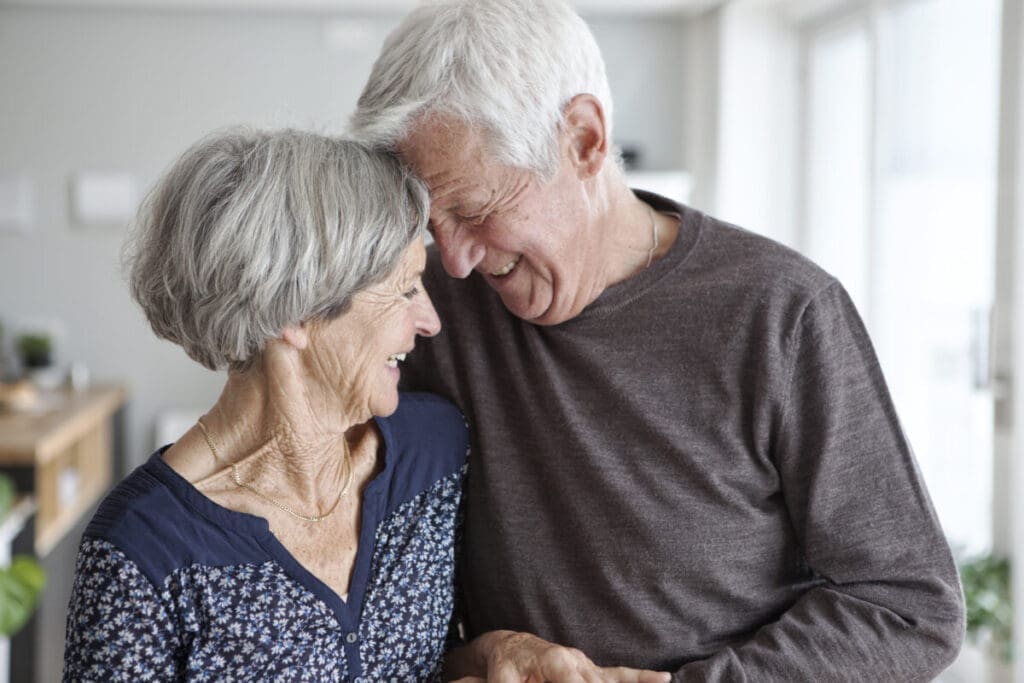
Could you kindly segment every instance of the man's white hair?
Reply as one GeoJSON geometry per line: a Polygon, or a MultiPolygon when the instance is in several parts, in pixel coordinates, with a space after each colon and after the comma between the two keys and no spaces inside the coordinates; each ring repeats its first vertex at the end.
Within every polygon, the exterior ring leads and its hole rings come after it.
{"type": "Polygon", "coordinates": [[[369,144],[392,149],[408,135],[411,127],[426,115],[438,113],[482,128],[497,162],[530,170],[543,179],[551,178],[560,166],[558,139],[565,105],[577,94],[589,93],[599,99],[604,111],[607,138],[611,140],[612,100],[601,53],[586,23],[562,0],[443,0],[427,3],[414,9],[386,39],[351,120],[352,134],[369,144]]]}

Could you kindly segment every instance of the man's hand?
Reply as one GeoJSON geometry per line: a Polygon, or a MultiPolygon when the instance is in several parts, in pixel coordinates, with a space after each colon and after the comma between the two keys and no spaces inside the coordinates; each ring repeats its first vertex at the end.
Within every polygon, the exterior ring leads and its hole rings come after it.
{"type": "MultiPolygon", "coordinates": [[[[599,667],[579,650],[556,645],[528,633],[505,631],[497,631],[483,635],[469,646],[486,659],[486,683],[669,683],[670,675],[666,673],[620,667],[599,667]]],[[[478,683],[484,679],[471,677],[459,680],[463,683],[478,683]]]]}

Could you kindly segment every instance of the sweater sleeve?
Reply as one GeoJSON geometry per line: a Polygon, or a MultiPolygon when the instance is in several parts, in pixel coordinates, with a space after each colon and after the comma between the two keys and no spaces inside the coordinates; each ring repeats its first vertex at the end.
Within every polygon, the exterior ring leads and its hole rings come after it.
{"type": "Polygon", "coordinates": [[[957,570],[909,446],[903,434],[868,336],[850,298],[836,282],[811,299],[790,335],[789,354],[792,371],[778,414],[773,453],[787,507],[807,564],[819,582],[774,622],[759,629],[750,640],[678,669],[674,681],[863,680],[925,681],[934,678],[957,655],[964,633],[964,608],[957,570]]]}
{"type": "Polygon", "coordinates": [[[169,613],[153,585],[127,556],[107,541],[85,537],[80,548],[67,618],[63,680],[67,682],[110,681],[158,681],[179,679],[178,665],[180,641],[169,613]]]}

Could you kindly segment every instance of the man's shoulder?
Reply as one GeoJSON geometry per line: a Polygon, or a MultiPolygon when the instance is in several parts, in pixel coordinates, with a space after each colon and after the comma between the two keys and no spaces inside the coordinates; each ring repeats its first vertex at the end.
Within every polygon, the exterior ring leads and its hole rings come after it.
{"type": "Polygon", "coordinates": [[[822,268],[800,252],[771,238],[734,224],[706,216],[701,237],[703,257],[710,267],[730,270],[738,281],[751,285],[771,289],[784,289],[815,293],[833,284],[835,279],[822,268]]]}
{"type": "Polygon", "coordinates": [[[800,293],[818,292],[834,283],[834,278],[811,260],[794,249],[746,227],[713,216],[695,208],[649,192],[634,190],[638,197],[659,211],[677,215],[680,221],[680,237],[667,258],[683,267],[673,268],[674,286],[689,291],[713,288],[719,293],[772,292],[800,293]]]}

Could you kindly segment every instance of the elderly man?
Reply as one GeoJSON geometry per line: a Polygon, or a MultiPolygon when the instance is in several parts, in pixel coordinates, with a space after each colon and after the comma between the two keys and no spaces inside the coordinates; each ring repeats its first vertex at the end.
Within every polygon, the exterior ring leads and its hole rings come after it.
{"type": "Polygon", "coordinates": [[[462,407],[470,423],[474,447],[468,484],[463,575],[464,625],[473,642],[454,659],[453,674],[489,675],[492,680],[659,680],[635,669],[671,671],[674,680],[929,680],[953,660],[961,641],[965,621],[956,568],[897,418],[867,334],[847,294],[835,279],[785,247],[653,194],[629,190],[612,152],[612,103],[601,57],[587,26],[560,0],[454,0],[419,7],[389,36],[359,102],[352,129],[366,140],[395,149],[431,188],[433,249],[426,280],[447,329],[435,339],[422,341],[405,372],[408,385],[444,393],[462,407]]]}

